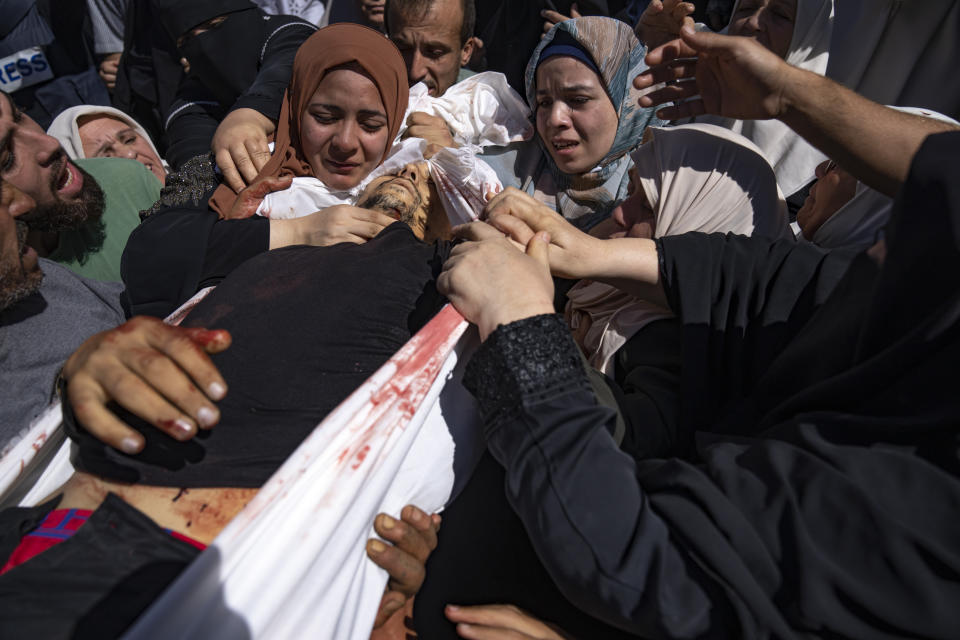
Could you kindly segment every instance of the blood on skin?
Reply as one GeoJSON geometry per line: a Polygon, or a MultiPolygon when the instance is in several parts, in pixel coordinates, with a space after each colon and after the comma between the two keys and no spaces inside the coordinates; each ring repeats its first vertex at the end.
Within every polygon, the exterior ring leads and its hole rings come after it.
{"type": "Polygon", "coordinates": [[[172,437],[179,440],[178,436],[182,437],[176,427],[176,420],[167,419],[165,420],[161,420],[157,422],[157,426],[166,432],[172,437]]]}
{"type": "Polygon", "coordinates": [[[231,338],[230,334],[224,330],[209,330],[201,328],[189,328],[185,330],[189,338],[196,344],[204,348],[210,347],[212,345],[218,348],[224,346],[229,345],[231,338]]]}

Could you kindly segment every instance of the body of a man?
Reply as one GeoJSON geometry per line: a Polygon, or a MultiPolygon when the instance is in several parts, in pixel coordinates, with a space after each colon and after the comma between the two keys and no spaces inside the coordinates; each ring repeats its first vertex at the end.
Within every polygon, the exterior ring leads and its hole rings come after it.
{"type": "MultiPolygon", "coordinates": [[[[74,397],[79,355],[65,365],[66,392],[71,396],[65,412],[65,428],[78,447],[72,462],[78,470],[46,506],[3,514],[4,530],[24,531],[55,506],[59,509],[88,509],[93,512],[85,528],[111,538],[111,550],[86,533],[41,554],[31,569],[15,567],[0,580],[12,626],[56,630],[75,624],[77,611],[91,612],[98,593],[107,598],[141,570],[150,578],[132,581],[131,598],[107,615],[91,614],[97,632],[120,632],[142,609],[197,553],[184,546],[183,535],[201,546],[211,541],[325,415],[397,351],[444,302],[433,285],[450,243],[427,244],[405,224],[396,222],[369,243],[320,247],[296,246],[263,253],[242,264],[190,313],[181,332],[203,332],[202,325],[227,329],[236,346],[212,357],[231,389],[215,412],[198,410],[198,421],[207,428],[219,419],[221,425],[194,438],[194,425],[170,419],[168,435],[124,412],[118,415],[136,428],[147,445],[136,455],[123,454],[102,443],[78,418],[92,416],[89,402],[74,397]],[[77,548],[88,549],[71,572],[78,579],[58,582],[56,603],[43,617],[37,614],[35,593],[24,593],[22,587],[46,582],[50,565],[77,548]],[[101,531],[105,517],[115,523],[119,538],[101,531]],[[165,563],[171,569],[162,576],[150,572],[150,567],[165,563]],[[273,373],[264,378],[264,368],[249,363],[260,362],[273,373]],[[179,533],[180,539],[165,535],[164,529],[179,533]]],[[[399,176],[386,177],[362,194],[364,200],[405,220],[418,221],[432,208],[428,173],[412,165],[399,176]]],[[[144,389],[120,384],[125,396],[116,399],[125,406],[144,389]]],[[[151,321],[134,319],[128,332],[151,331],[151,321]]],[[[205,332],[224,347],[231,339],[223,331],[205,332]]],[[[434,521],[422,514],[413,517],[423,533],[434,521]]],[[[398,610],[384,600],[378,620],[398,610]]],[[[0,530],[0,547],[12,537],[0,530]]],[[[92,402],[105,404],[101,394],[92,402]]]]}

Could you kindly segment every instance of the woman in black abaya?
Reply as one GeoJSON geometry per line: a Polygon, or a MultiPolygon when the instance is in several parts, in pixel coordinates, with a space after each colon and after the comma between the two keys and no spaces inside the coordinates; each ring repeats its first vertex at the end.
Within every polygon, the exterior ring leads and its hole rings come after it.
{"type": "Polygon", "coordinates": [[[960,357],[960,190],[950,169],[957,164],[960,132],[930,136],[917,154],[887,230],[886,245],[861,254],[828,254],[815,248],[730,236],[693,234],[659,239],[655,250],[664,295],[678,318],[683,364],[680,380],[681,414],[676,435],[692,447],[685,459],[662,459],[620,451],[610,435],[615,413],[597,403],[569,334],[558,315],[540,315],[503,325],[492,332],[471,362],[466,382],[481,402],[490,452],[506,469],[506,494],[551,578],[569,601],[596,617],[643,637],[715,636],[732,637],[955,637],[960,621],[960,535],[960,399],[952,376],[960,357]]]}

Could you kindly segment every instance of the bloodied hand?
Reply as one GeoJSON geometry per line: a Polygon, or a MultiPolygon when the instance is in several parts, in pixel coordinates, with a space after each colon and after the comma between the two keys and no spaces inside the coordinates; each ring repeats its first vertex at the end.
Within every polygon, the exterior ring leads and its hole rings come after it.
{"type": "Polygon", "coordinates": [[[224,398],[227,385],[207,355],[226,350],[232,339],[227,331],[168,326],[156,318],[136,317],[114,329],[96,334],[84,342],[69,358],[63,368],[66,397],[78,422],[98,439],[126,453],[138,453],[144,446],[143,436],[120,420],[108,407],[108,403],[115,402],[179,441],[194,437],[198,428],[211,428],[219,419],[219,412],[214,402],[224,398]]]}

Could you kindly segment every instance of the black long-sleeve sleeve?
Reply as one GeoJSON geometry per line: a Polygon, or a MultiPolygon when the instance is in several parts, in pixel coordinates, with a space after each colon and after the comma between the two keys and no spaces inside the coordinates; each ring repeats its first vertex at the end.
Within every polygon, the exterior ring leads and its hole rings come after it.
{"type": "Polygon", "coordinates": [[[121,270],[132,315],[148,315],[163,318],[204,287],[216,284],[245,260],[267,250],[269,245],[269,220],[259,216],[241,220],[219,220],[215,212],[182,208],[168,210],[147,218],[131,235],[123,255],[121,270]]]}
{"type": "Polygon", "coordinates": [[[230,109],[245,108],[254,109],[274,121],[278,119],[284,93],[290,82],[293,62],[297,51],[302,43],[316,31],[316,26],[299,19],[288,16],[270,17],[270,31],[263,45],[260,68],[254,82],[236,101],[230,109]]]}
{"type": "Polygon", "coordinates": [[[203,287],[216,284],[237,266],[251,257],[269,249],[270,220],[257,216],[240,220],[220,220],[206,205],[219,183],[210,154],[191,158],[180,171],[169,174],[159,200],[152,209],[142,213],[143,221],[130,235],[121,260],[121,276],[126,286],[126,301],[132,313],[163,317],[169,314],[203,287]]]}
{"type": "Polygon", "coordinates": [[[616,412],[597,403],[583,365],[561,316],[545,314],[499,327],[475,354],[468,367],[464,384],[477,397],[483,416],[489,450],[507,471],[507,498],[518,513],[538,554],[554,581],[568,599],[589,614],[623,628],[654,637],[694,637],[710,627],[712,594],[718,587],[675,541],[667,525],[652,508],[638,480],[638,470],[632,458],[618,449],[610,435],[616,412]]]}
{"type": "Polygon", "coordinates": [[[916,435],[908,442],[869,431],[862,420],[846,414],[798,416],[766,431],[761,439],[702,437],[695,460],[635,460],[618,449],[608,432],[615,413],[596,402],[565,326],[557,316],[538,316],[498,328],[473,357],[464,382],[480,403],[489,450],[506,469],[506,494],[544,565],[565,597],[590,615],[648,638],[733,637],[950,637],[960,623],[960,615],[950,603],[960,596],[960,564],[955,553],[960,526],[950,514],[960,494],[956,479],[937,464],[937,451],[955,450],[953,427],[916,435]]]}
{"type": "MultiPolygon", "coordinates": [[[[662,283],[668,303],[681,324],[681,395],[697,398],[697,403],[683,402],[678,419],[688,438],[693,429],[714,429],[719,416],[730,414],[733,424],[754,424],[762,414],[803,386],[824,378],[848,362],[853,339],[839,340],[831,353],[820,353],[814,362],[808,355],[818,351],[817,343],[830,333],[857,326],[855,322],[832,323],[828,317],[824,331],[807,331],[807,338],[796,343],[796,337],[833,293],[853,263],[857,254],[843,251],[827,251],[811,244],[785,240],[765,242],[739,235],[690,233],[658,239],[657,244],[662,283]],[[776,360],[782,369],[792,370],[758,394],[776,360]],[[785,358],[784,350],[790,345],[793,358],[785,358]]],[[[869,287],[850,287],[846,315],[858,308],[853,302],[870,294],[869,287]]],[[[863,271],[876,272],[865,257],[861,257],[863,271]]]]}
{"type": "Polygon", "coordinates": [[[316,30],[315,26],[291,16],[275,16],[269,18],[264,42],[261,47],[260,63],[253,83],[230,105],[221,105],[211,92],[197,78],[187,77],[178,89],[176,98],[164,118],[165,137],[169,142],[166,158],[174,168],[178,168],[191,158],[209,151],[217,127],[228,111],[240,108],[253,108],[274,122],[278,119],[284,93],[290,81],[294,57],[299,46],[316,30]]]}

